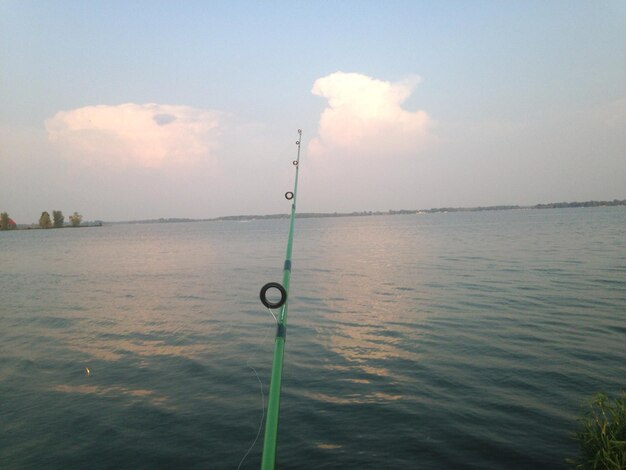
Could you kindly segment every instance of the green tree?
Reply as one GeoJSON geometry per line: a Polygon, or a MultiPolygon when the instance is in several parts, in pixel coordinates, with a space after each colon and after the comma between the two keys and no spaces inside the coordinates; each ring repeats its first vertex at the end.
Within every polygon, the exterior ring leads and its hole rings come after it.
{"type": "Polygon", "coordinates": [[[69,216],[69,219],[72,227],[76,227],[80,225],[82,221],[82,215],[76,212],[74,212],[73,215],[69,216]]]}
{"type": "Polygon", "coordinates": [[[2,212],[0,215],[0,230],[8,230],[9,228],[9,217],[7,212],[2,212]]]}
{"type": "Polygon", "coordinates": [[[46,211],[43,211],[39,220],[39,224],[41,228],[47,229],[52,227],[52,222],[50,216],[50,214],[46,211]]]}
{"type": "Polygon", "coordinates": [[[62,211],[53,210],[53,222],[54,228],[59,228],[63,227],[64,223],[64,217],[62,211]]]}

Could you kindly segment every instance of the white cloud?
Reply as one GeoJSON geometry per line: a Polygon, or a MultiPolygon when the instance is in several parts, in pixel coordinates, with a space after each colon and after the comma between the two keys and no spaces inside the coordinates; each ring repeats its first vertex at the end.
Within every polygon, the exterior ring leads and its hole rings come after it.
{"type": "Polygon", "coordinates": [[[63,156],[89,163],[122,166],[133,165],[147,167],[159,167],[171,163],[195,161],[209,157],[216,144],[219,136],[221,113],[183,106],[163,105],[153,103],[145,104],[128,103],[114,106],[108,105],[90,106],[57,113],[45,123],[49,140],[58,146],[63,156]]]}
{"type": "Polygon", "coordinates": [[[312,89],[313,94],[327,98],[328,106],[321,114],[317,136],[309,143],[309,152],[312,156],[321,155],[344,156],[348,155],[370,156],[411,155],[420,150],[430,139],[429,132],[434,123],[425,112],[420,110],[412,112],[402,109],[401,104],[409,98],[419,82],[419,77],[414,77],[395,83],[379,80],[357,73],[337,72],[316,80],[312,89]]]}

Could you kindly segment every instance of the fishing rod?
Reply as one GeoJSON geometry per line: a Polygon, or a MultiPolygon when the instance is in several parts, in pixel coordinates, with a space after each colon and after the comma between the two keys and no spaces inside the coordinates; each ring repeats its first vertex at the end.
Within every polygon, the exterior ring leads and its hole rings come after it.
{"type": "Polygon", "coordinates": [[[288,304],[287,302],[290,280],[292,261],[291,263],[298,182],[302,130],[298,128],[297,153],[297,158],[292,162],[295,167],[295,179],[293,191],[285,192],[285,198],[291,201],[291,213],[288,240],[284,265],[282,285],[276,282],[271,282],[264,285],[260,292],[261,301],[269,310],[280,308],[279,314],[276,318],[277,326],[267,412],[262,459],[262,470],[274,470],[277,444],[278,421],[279,413],[284,351],[285,346],[288,304]],[[281,297],[276,301],[272,301],[267,298],[267,292],[277,290],[281,297]]]}

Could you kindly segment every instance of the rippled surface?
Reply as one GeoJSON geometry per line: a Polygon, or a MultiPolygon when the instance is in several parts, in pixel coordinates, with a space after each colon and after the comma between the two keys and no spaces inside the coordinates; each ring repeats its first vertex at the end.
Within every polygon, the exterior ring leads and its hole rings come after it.
{"type": "MultiPolygon", "coordinates": [[[[599,390],[614,393],[626,388],[626,209],[617,208],[439,214],[412,216],[297,220],[278,451],[278,468],[562,468],[577,449],[569,434],[574,430],[582,401],[599,390]]],[[[5,468],[236,468],[256,434],[261,416],[261,396],[258,381],[249,366],[256,368],[267,392],[273,349],[274,321],[258,300],[258,290],[267,281],[280,279],[287,234],[287,220],[159,225],[122,225],[94,228],[0,233],[0,423],[0,460],[5,468]]],[[[258,468],[261,448],[259,441],[241,468],[258,468]]]]}

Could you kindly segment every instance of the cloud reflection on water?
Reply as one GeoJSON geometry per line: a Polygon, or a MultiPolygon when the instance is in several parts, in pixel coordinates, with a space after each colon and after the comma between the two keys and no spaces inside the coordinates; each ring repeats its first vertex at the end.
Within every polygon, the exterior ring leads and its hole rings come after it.
{"type": "Polygon", "coordinates": [[[88,385],[75,385],[61,384],[54,387],[54,391],[71,394],[88,394],[109,397],[117,397],[122,396],[133,401],[143,402],[147,402],[152,405],[157,407],[166,408],[174,411],[176,408],[170,401],[168,397],[159,394],[152,390],[144,389],[134,389],[120,386],[88,385]]]}
{"type": "Polygon", "coordinates": [[[402,391],[381,391],[382,383],[392,384],[402,382],[402,375],[411,371],[397,369],[398,360],[408,365],[424,360],[418,344],[425,330],[415,326],[428,321],[428,313],[416,310],[416,298],[423,294],[424,275],[419,262],[421,250],[430,248],[437,241],[426,238],[407,237],[402,228],[392,223],[385,225],[378,224],[369,231],[343,222],[335,228],[330,218],[327,224],[318,224],[317,233],[307,233],[303,243],[314,243],[314,248],[299,247],[299,253],[315,253],[298,261],[298,275],[297,288],[306,292],[299,308],[314,314],[302,317],[306,326],[317,332],[316,339],[322,348],[336,354],[338,360],[325,362],[323,367],[331,372],[339,373],[340,380],[353,384],[348,389],[358,389],[360,394],[337,395],[333,396],[321,393],[310,394],[310,398],[331,403],[350,403],[399,400],[402,396],[402,391]]]}

